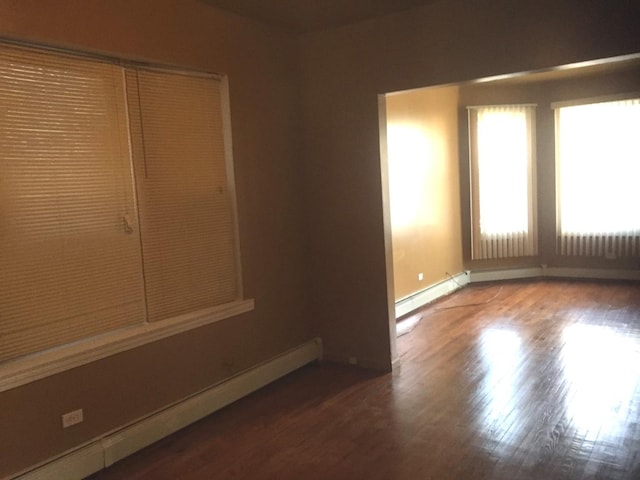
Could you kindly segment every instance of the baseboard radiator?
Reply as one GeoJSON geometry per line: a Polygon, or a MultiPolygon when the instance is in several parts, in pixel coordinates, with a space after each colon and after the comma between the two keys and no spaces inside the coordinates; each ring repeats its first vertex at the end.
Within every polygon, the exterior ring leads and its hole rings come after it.
{"type": "Polygon", "coordinates": [[[586,279],[603,280],[628,280],[635,281],[640,280],[640,270],[602,269],[573,268],[563,267],[548,267],[543,265],[539,267],[520,268],[497,270],[479,270],[470,272],[470,283],[523,279],[548,278],[586,279]]]}
{"type": "Polygon", "coordinates": [[[397,319],[413,311],[418,309],[427,304],[441,297],[449,294],[458,289],[463,287],[469,283],[469,276],[468,272],[462,272],[448,278],[430,286],[423,290],[400,300],[395,303],[395,315],[397,319]]]}
{"type": "Polygon", "coordinates": [[[320,337],[312,340],[233,377],[221,383],[141,420],[53,459],[38,467],[9,478],[21,480],[80,480],[191,424],[307,364],[322,358],[322,343],[320,337]]]}

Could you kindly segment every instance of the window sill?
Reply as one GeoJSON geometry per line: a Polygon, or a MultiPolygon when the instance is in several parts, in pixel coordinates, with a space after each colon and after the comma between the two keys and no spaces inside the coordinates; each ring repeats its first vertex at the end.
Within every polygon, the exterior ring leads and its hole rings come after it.
{"type": "Polygon", "coordinates": [[[13,360],[0,364],[0,392],[8,390],[82,365],[162,339],[254,310],[254,299],[244,299],[196,312],[157,322],[141,324],[102,335],[13,360]]]}

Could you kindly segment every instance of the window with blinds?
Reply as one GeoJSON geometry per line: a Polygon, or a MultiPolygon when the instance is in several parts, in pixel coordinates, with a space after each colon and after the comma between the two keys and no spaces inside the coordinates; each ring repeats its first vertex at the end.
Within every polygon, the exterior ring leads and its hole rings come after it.
{"type": "Polygon", "coordinates": [[[222,305],[240,298],[232,189],[227,164],[220,80],[215,77],[131,66],[75,55],[8,44],[0,45],[0,310],[0,362],[13,359],[148,322],[156,322],[222,305]]]}
{"type": "Polygon", "coordinates": [[[640,256],[640,190],[637,185],[640,175],[640,98],[604,99],[564,104],[554,104],[556,124],[557,208],[558,251],[562,255],[603,256],[609,258],[640,256]]]}
{"type": "Polygon", "coordinates": [[[126,73],[127,94],[130,114],[132,146],[140,214],[148,320],[154,321],[231,301],[238,295],[235,273],[235,248],[226,168],[219,84],[208,79],[165,72],[129,69],[126,73]]]}
{"type": "Polygon", "coordinates": [[[532,256],[537,254],[537,227],[535,201],[535,105],[494,105],[488,106],[468,107],[469,121],[472,224],[472,259],[486,259],[532,256]]]}

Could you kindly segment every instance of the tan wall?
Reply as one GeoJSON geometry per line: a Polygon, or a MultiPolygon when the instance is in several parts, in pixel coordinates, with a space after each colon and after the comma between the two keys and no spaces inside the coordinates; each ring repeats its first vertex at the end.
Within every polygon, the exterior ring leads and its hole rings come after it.
{"type": "Polygon", "coordinates": [[[303,238],[300,163],[296,141],[297,119],[296,49],[293,39],[235,16],[224,15],[196,0],[168,0],[28,1],[0,0],[0,32],[6,37],[176,65],[229,74],[231,106],[245,296],[256,300],[256,311],[123,353],[22,387],[0,393],[0,478],[60,453],[198,391],[222,379],[280,353],[311,338],[310,318],[305,302],[304,242],[303,238]],[[61,414],[78,408],[84,408],[85,422],[68,430],[61,429],[61,414]]]}
{"type": "Polygon", "coordinates": [[[245,294],[256,299],[255,312],[165,340],[0,394],[0,477],[65,450],[181,398],[309,338],[311,315],[315,333],[322,334],[329,357],[345,360],[352,355],[365,364],[390,369],[393,350],[389,334],[391,321],[387,275],[388,250],[379,143],[378,94],[640,51],[640,12],[636,2],[584,2],[580,0],[522,0],[515,6],[511,0],[448,1],[345,28],[305,35],[296,46],[289,38],[232,15],[224,15],[196,0],[55,0],[0,0],[0,31],[4,36],[210,70],[229,74],[245,294]],[[60,429],[60,414],[80,407],[84,407],[86,422],[65,432],[60,429]],[[297,92],[302,102],[298,111],[297,92]]]}
{"type": "MultiPolygon", "coordinates": [[[[586,68],[573,71],[551,72],[503,81],[465,86],[460,87],[460,101],[461,111],[468,105],[523,103],[536,103],[537,199],[539,234],[539,253],[537,257],[503,260],[471,261],[468,248],[465,253],[465,265],[472,270],[510,266],[540,265],[586,268],[607,268],[640,269],[640,260],[631,258],[606,259],[599,257],[563,257],[556,254],[555,154],[554,114],[550,103],[628,93],[639,93],[640,69],[637,61],[614,63],[592,69],[586,68]]],[[[463,216],[465,225],[470,221],[469,203],[463,202],[463,216]]],[[[468,184],[468,164],[463,164],[463,184],[468,184]]],[[[461,144],[461,157],[466,159],[468,154],[465,146],[461,144]]],[[[467,230],[465,238],[465,245],[471,244],[467,230]]],[[[464,138],[464,125],[461,130],[464,138]]]]}
{"type": "Polygon", "coordinates": [[[356,357],[376,366],[390,367],[393,348],[389,337],[390,323],[387,258],[391,257],[383,202],[377,97],[381,93],[459,82],[492,75],[533,70],[640,51],[640,6],[635,2],[597,2],[542,0],[481,0],[470,2],[444,1],[357,25],[305,35],[300,39],[307,206],[307,226],[311,256],[309,262],[312,311],[328,357],[342,359],[356,357]]]}
{"type": "Polygon", "coordinates": [[[415,90],[386,96],[387,137],[393,253],[394,287],[396,301],[415,293],[462,271],[462,241],[461,236],[458,155],[458,87],[445,87],[415,90]],[[421,272],[423,279],[417,277],[421,272]]]}

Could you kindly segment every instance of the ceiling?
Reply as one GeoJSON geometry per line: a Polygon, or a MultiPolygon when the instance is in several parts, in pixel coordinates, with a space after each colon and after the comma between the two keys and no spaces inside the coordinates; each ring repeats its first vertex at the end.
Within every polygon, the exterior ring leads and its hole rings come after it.
{"type": "MultiPolygon", "coordinates": [[[[305,33],[337,27],[369,19],[377,18],[423,5],[455,0],[199,0],[206,4],[277,27],[291,33],[305,33]]],[[[615,62],[603,61],[587,62],[534,74],[506,76],[498,80],[507,83],[517,83],[565,78],[581,74],[586,75],[618,68],[638,67],[640,63],[640,56],[633,55],[626,58],[617,58],[615,62]]]]}
{"type": "Polygon", "coordinates": [[[292,33],[303,33],[335,27],[373,18],[408,9],[417,6],[436,2],[442,0],[200,0],[205,3],[247,17],[276,26],[292,33]]]}

